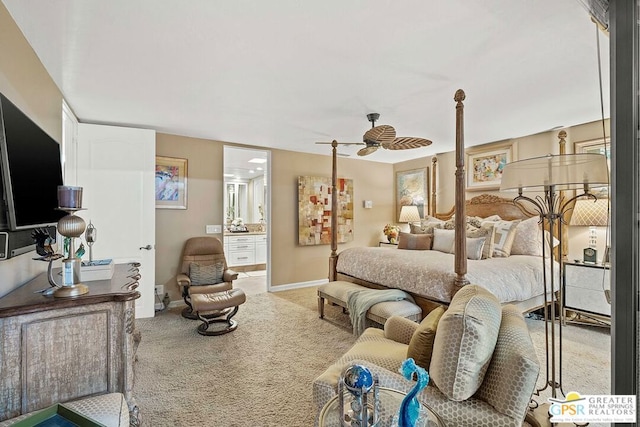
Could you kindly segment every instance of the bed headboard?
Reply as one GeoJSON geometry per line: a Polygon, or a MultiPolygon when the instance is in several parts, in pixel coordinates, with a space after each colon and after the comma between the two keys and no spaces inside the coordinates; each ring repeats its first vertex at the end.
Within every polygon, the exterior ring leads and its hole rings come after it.
{"type": "MultiPolygon", "coordinates": [[[[505,198],[490,194],[482,194],[465,201],[465,205],[466,215],[471,217],[476,216],[484,218],[493,215],[499,215],[501,219],[508,220],[527,219],[538,214],[528,210],[518,203],[514,203],[513,199],[505,198]]],[[[436,213],[434,216],[440,219],[447,220],[451,218],[455,212],[455,205],[450,211],[443,213],[436,213]]]]}

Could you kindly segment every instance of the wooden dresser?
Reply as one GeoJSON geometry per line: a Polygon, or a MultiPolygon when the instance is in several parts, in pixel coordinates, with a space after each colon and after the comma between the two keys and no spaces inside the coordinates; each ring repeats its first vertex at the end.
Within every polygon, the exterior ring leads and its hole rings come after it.
{"type": "Polygon", "coordinates": [[[50,286],[45,273],[40,275],[0,299],[0,403],[0,421],[55,404],[88,396],[117,392],[124,394],[131,414],[131,425],[139,424],[138,409],[132,394],[134,374],[133,364],[138,340],[134,340],[135,322],[135,301],[140,295],[136,289],[135,269],[129,264],[116,265],[112,280],[90,281],[85,283],[89,288],[89,293],[78,297],[64,298],[46,297],[34,292],[50,286]]]}

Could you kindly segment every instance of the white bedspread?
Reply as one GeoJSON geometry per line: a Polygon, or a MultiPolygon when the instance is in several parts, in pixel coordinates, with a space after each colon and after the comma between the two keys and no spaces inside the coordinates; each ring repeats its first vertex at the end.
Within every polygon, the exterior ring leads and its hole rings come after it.
{"type": "MultiPolygon", "coordinates": [[[[347,248],[338,254],[337,272],[392,288],[396,288],[445,303],[450,302],[454,289],[454,255],[432,250],[410,250],[369,247],[347,248]]],[[[541,256],[513,255],[505,258],[494,258],[482,260],[467,260],[467,279],[473,284],[477,284],[491,291],[502,303],[518,302],[543,294],[543,265],[541,256]]],[[[555,289],[559,288],[560,266],[554,260],[555,289]]],[[[547,278],[551,277],[551,264],[547,258],[547,278]]]]}

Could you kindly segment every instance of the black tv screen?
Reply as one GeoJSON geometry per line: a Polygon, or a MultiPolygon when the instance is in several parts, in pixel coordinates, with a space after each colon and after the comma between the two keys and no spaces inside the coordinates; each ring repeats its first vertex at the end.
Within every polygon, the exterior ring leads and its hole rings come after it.
{"type": "Polygon", "coordinates": [[[17,230],[55,224],[65,213],[58,210],[57,187],[62,184],[62,172],[60,150],[60,145],[13,104],[4,95],[0,94],[0,156],[2,172],[2,183],[4,195],[5,227],[11,230],[17,230]]]}

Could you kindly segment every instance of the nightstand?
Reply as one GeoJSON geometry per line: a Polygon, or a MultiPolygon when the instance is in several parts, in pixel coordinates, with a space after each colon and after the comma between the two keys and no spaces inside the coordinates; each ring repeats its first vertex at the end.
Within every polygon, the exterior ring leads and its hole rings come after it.
{"type": "Polygon", "coordinates": [[[563,269],[563,286],[565,319],[576,323],[597,324],[609,326],[611,317],[611,306],[607,301],[604,290],[610,288],[610,271],[609,266],[583,263],[565,262],[563,269]],[[567,311],[573,311],[575,315],[567,315],[567,311]]]}
{"type": "Polygon", "coordinates": [[[379,247],[383,247],[391,249],[397,249],[398,245],[397,243],[393,243],[380,241],[378,245],[379,247]]]}

